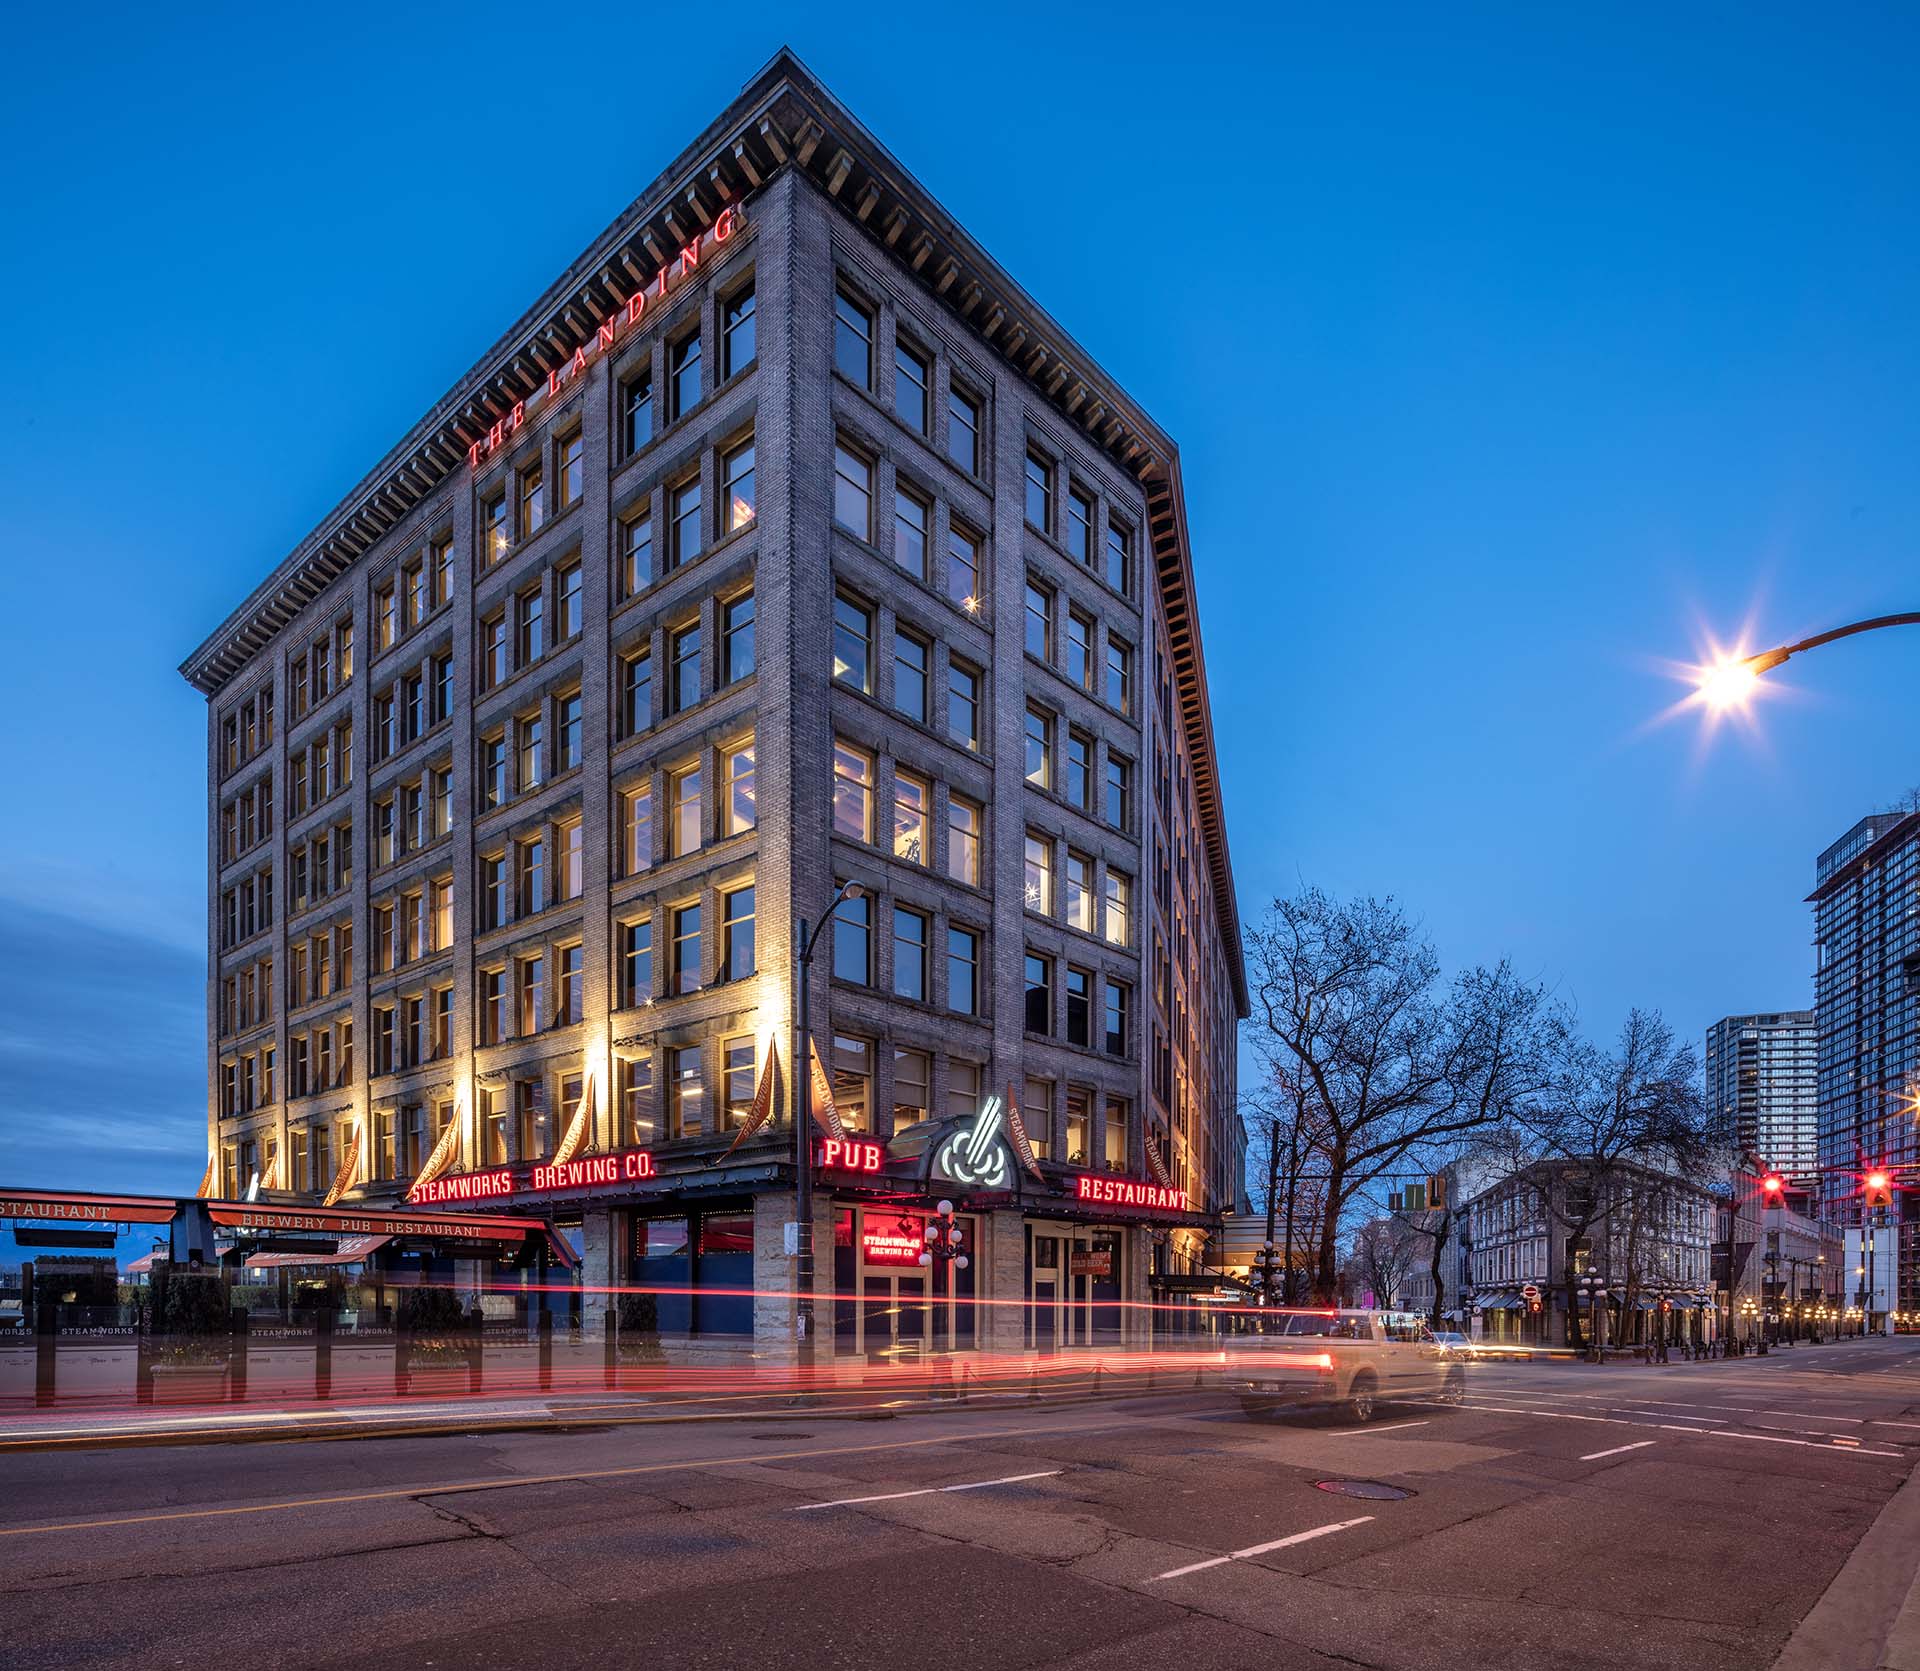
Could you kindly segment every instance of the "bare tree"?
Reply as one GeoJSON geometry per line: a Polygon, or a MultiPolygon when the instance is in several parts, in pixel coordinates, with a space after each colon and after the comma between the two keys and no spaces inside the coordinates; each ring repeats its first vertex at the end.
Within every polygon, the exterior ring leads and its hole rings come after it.
{"type": "Polygon", "coordinates": [[[1408,1226],[1391,1215],[1366,1221],[1354,1231],[1348,1263],[1354,1286],[1371,1292],[1373,1305],[1391,1309],[1418,1261],[1416,1238],[1408,1226]]]}
{"type": "Polygon", "coordinates": [[[1283,1105],[1294,1104],[1323,1193],[1313,1260],[1314,1297],[1331,1302],[1336,1286],[1342,1217],[1369,1186],[1415,1157],[1441,1153],[1501,1120],[1514,1103],[1535,1095],[1544,1081],[1542,1034],[1549,1013],[1543,991],[1518,979],[1507,965],[1468,971],[1449,984],[1442,981],[1436,954],[1394,901],[1365,898],[1341,902],[1312,887],[1290,899],[1278,899],[1248,941],[1255,1005],[1251,1040],[1283,1105]]]}
{"type": "Polygon", "coordinates": [[[1298,1079],[1291,1084],[1273,1080],[1245,1099],[1243,1118],[1248,1134],[1248,1168],[1253,1205],[1265,1215],[1265,1243],[1275,1250],[1273,1259],[1258,1261],[1267,1273],[1266,1299],[1276,1304],[1293,1304],[1304,1296],[1306,1258],[1318,1244],[1318,1231],[1325,1204],[1324,1182],[1311,1110],[1298,1079]]]}

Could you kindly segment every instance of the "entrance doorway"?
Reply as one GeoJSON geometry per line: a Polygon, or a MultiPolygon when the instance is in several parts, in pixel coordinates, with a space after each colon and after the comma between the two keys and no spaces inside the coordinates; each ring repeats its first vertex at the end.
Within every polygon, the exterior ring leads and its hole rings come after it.
{"type": "Polygon", "coordinates": [[[915,1362],[931,1353],[974,1349],[978,1335],[975,1277],[979,1247],[979,1220],[968,1214],[954,1218],[970,1261],[964,1270],[943,1259],[921,1267],[928,1214],[912,1210],[858,1207],[838,1209],[834,1220],[834,1335],[836,1356],[862,1356],[881,1362],[915,1362]]]}
{"type": "Polygon", "coordinates": [[[1125,1243],[1122,1232],[1115,1227],[1034,1220],[1025,1224],[1027,1289],[1026,1346],[1041,1354],[1074,1347],[1119,1347],[1123,1336],[1121,1303],[1125,1243]]]}

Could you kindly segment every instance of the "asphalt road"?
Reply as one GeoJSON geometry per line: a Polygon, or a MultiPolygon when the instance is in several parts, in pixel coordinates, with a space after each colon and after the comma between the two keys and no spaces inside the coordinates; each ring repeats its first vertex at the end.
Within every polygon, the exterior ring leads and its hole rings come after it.
{"type": "MultiPolygon", "coordinates": [[[[1364,1429],[1302,1419],[1251,1422],[1220,1392],[843,1420],[432,1435],[150,1449],[70,1449],[0,1455],[0,1663],[10,1667],[147,1666],[812,1667],[1300,1668],[1765,1667],[1920,1460],[1920,1348],[1900,1341],[1845,1343],[1729,1363],[1651,1366],[1476,1365],[1465,1409],[1390,1408],[1364,1429]],[[1380,1482],[1407,1494],[1387,1501],[1326,1492],[1323,1481],[1380,1482]]],[[[1872,1651],[1835,1636],[1832,1666],[1861,1671],[1872,1651]]]]}

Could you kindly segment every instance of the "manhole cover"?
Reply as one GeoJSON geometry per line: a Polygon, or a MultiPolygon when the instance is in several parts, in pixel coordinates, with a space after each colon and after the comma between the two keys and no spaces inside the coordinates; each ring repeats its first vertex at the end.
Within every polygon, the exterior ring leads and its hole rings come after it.
{"type": "Polygon", "coordinates": [[[1408,1498],[1415,1494],[1411,1491],[1383,1483],[1371,1481],[1325,1480],[1315,1482],[1316,1488],[1326,1492],[1373,1500],[1399,1500],[1408,1498]]]}

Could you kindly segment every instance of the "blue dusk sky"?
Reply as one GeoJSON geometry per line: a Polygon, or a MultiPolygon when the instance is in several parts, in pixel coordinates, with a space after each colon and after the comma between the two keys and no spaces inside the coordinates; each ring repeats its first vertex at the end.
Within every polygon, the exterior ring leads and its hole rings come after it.
{"type": "Polygon", "coordinates": [[[0,1180],[190,1190],[203,1162],[204,703],[175,673],[184,656],[785,41],[1181,444],[1231,843],[1245,913],[1303,882],[1399,895],[1454,965],[1508,955],[1610,1033],[1630,1004],[1656,1005],[1693,1036],[1723,1012],[1810,1002],[1808,889],[1816,850],[1920,780],[1908,701],[1920,634],[1870,637],[1795,664],[1755,730],[1656,720],[1681,692],[1665,668],[1743,630],[1765,644],[1920,603],[1920,325],[1914,15],[1895,7],[1248,7],[1244,13],[1137,6],[794,9],[790,7],[28,7],[9,27],[14,75],[0,110],[8,218],[0,259],[6,817],[0,826],[0,1180]]]}

